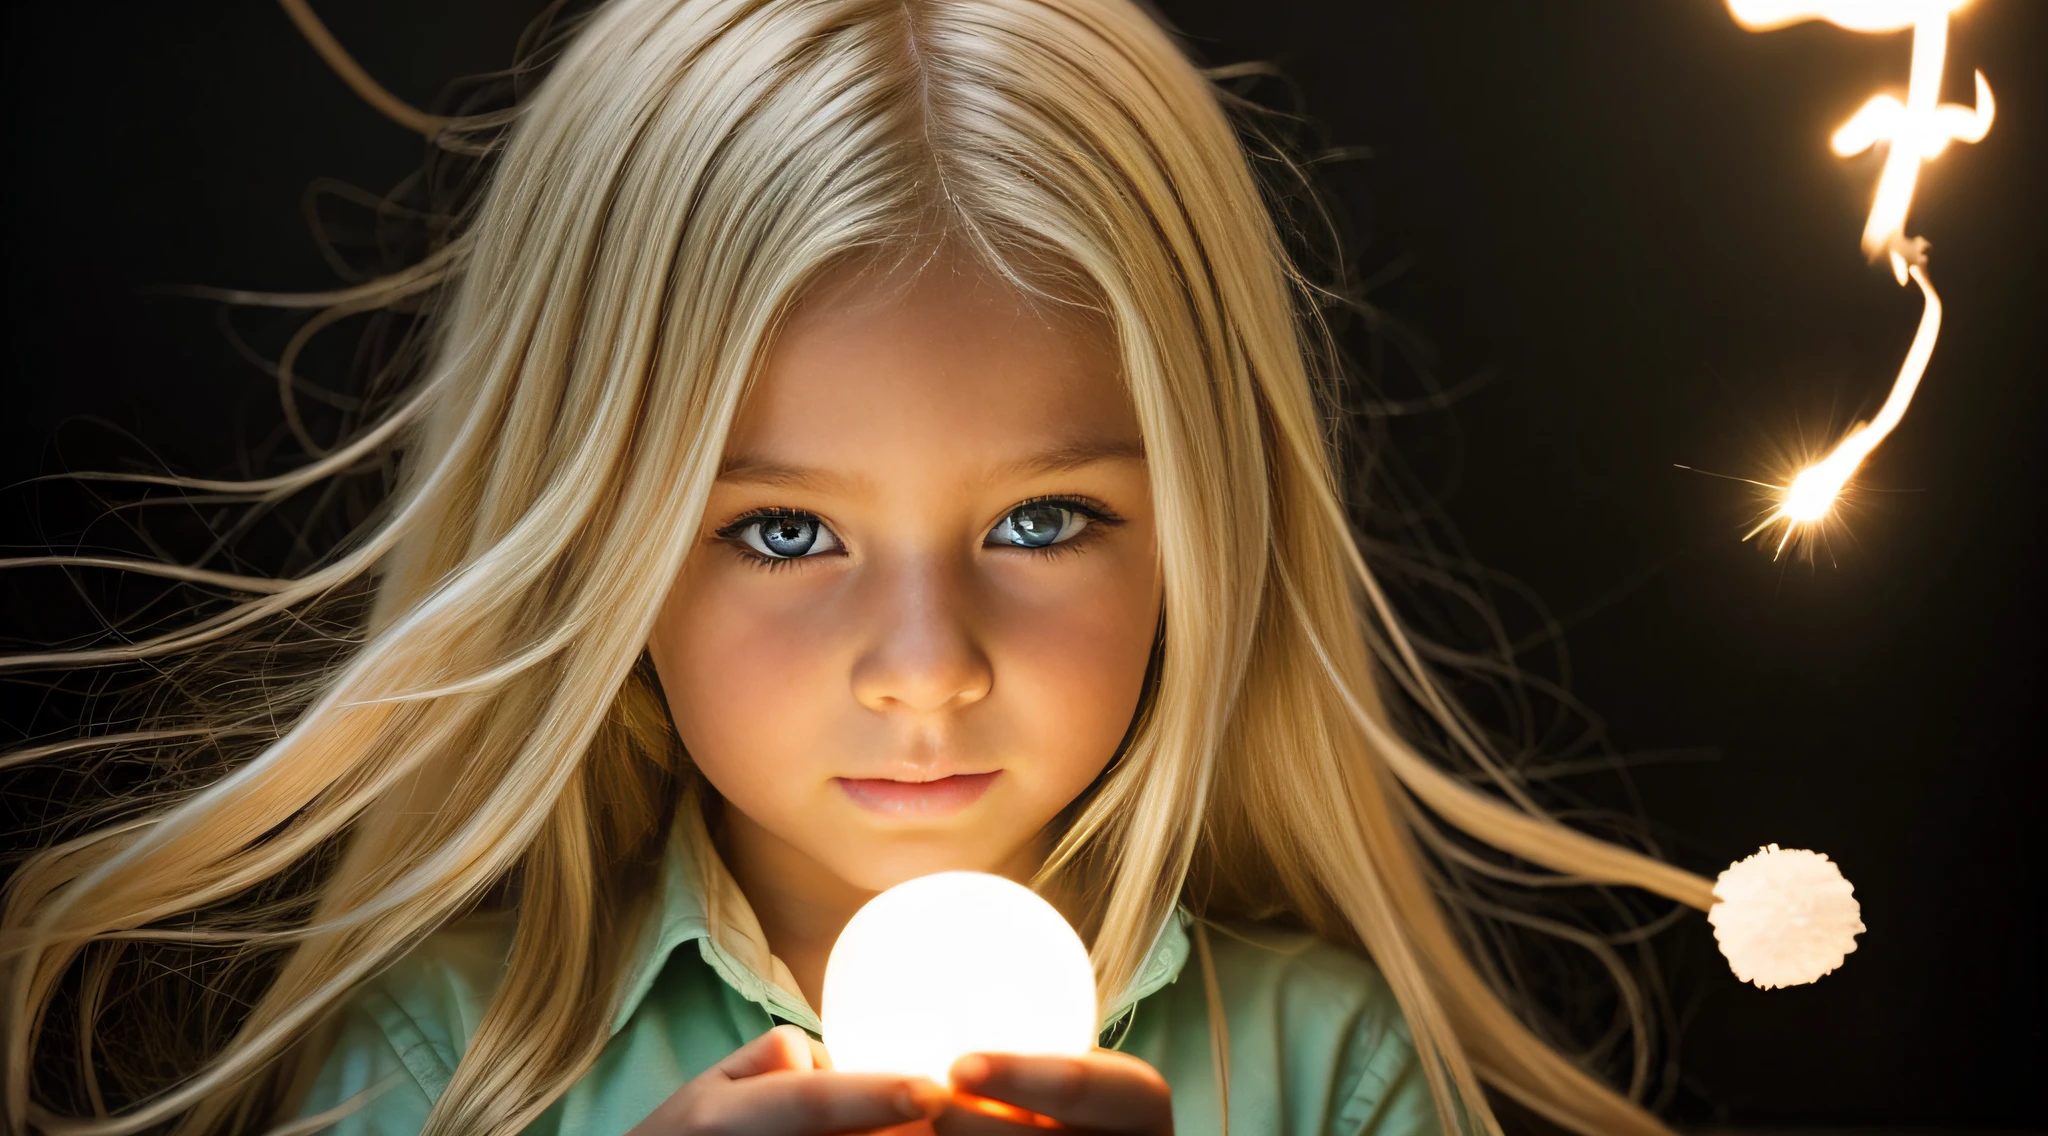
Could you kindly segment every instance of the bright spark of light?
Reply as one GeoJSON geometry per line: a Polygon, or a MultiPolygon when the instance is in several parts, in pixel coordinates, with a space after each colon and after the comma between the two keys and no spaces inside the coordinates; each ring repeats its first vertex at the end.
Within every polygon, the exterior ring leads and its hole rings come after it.
{"type": "Polygon", "coordinates": [[[1987,134],[1996,112],[1992,94],[1983,73],[1975,72],[1975,107],[1938,103],[1947,47],[1950,14],[1970,0],[1727,0],[1732,16],[1747,30],[1764,31],[1816,18],[1858,32],[1892,32],[1912,28],[1914,39],[1906,101],[1884,94],[1873,97],[1832,135],[1832,150],[1847,158],[1884,141],[1890,147],[1860,244],[1870,260],[1888,259],[1899,284],[1916,283],[1925,301],[1919,327],[1886,401],[1872,421],[1854,426],[1826,455],[1779,488],[1779,504],[1747,535],[1752,537],[1780,522],[1786,527],[1777,549],[1781,553],[1800,527],[1824,521],[1864,460],[1900,422],[1921,380],[1938,336],[1942,308],[1927,274],[1927,241],[1906,236],[1904,230],[1922,164],[1941,154],[1952,141],[1977,142],[1987,134]]]}

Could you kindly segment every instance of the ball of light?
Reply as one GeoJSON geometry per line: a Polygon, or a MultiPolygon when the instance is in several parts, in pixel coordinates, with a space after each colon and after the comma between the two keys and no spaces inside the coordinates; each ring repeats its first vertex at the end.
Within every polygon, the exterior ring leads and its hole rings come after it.
{"type": "Polygon", "coordinates": [[[1843,487],[1834,470],[1824,465],[1816,465],[1801,472],[1788,487],[1782,503],[1782,510],[1785,516],[1796,522],[1814,522],[1826,517],[1843,487]]]}
{"type": "Polygon", "coordinates": [[[1029,889],[999,876],[953,870],[917,878],[880,893],[857,912],[836,941],[828,960],[821,1009],[824,1043],[837,1070],[921,1075],[945,1085],[952,1062],[971,1052],[1084,1055],[1094,1047],[1098,1028],[1094,973],[1085,947],[1061,914],[1029,889]]]}
{"type": "Polygon", "coordinates": [[[1707,914],[1718,942],[1736,977],[1766,989],[1813,982],[1842,964],[1847,954],[1856,950],[1855,936],[1865,930],[1851,884],[1825,855],[1809,850],[1781,849],[1773,843],[1722,871],[1712,891],[1718,900],[1707,914]]]}

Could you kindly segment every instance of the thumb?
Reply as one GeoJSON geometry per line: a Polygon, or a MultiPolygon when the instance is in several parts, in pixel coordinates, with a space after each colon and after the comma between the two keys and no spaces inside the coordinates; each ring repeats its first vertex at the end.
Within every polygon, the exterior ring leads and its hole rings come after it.
{"type": "Polygon", "coordinates": [[[730,1080],[737,1080],[774,1072],[808,1072],[817,1068],[811,1040],[798,1026],[785,1024],[773,1028],[734,1052],[713,1067],[715,1071],[730,1080]]]}

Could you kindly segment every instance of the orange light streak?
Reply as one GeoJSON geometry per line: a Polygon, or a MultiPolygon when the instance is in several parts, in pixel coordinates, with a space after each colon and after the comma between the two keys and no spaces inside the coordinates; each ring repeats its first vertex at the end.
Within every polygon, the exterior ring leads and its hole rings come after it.
{"type": "Polygon", "coordinates": [[[1995,115],[1995,101],[1982,71],[1975,72],[1975,107],[1937,102],[1946,58],[1950,15],[1970,0],[1727,0],[1733,18],[1749,31],[1765,31],[1816,18],[1856,32],[1881,33],[1912,29],[1914,37],[1907,96],[1903,103],[1891,95],[1875,95],[1832,135],[1831,147],[1839,156],[1853,156],[1883,141],[1890,146],[1860,243],[1870,260],[1888,259],[1898,283],[1917,283],[1925,301],[1919,327],[1886,401],[1871,422],[1854,425],[1825,457],[1804,469],[1780,490],[1779,503],[1744,539],[1782,522],[1786,528],[1776,550],[1781,553],[1801,527],[1823,521],[1863,462],[1902,420],[1932,355],[1941,323],[1942,305],[1927,275],[1927,241],[1904,233],[1921,166],[1943,152],[1952,141],[1977,142],[1986,136],[1995,115]]]}

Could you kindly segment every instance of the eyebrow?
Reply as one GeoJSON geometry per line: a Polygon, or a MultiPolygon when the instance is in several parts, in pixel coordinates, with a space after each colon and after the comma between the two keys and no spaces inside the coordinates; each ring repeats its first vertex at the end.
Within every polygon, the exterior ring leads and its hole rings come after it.
{"type": "MultiPolygon", "coordinates": [[[[825,492],[845,492],[866,487],[866,479],[815,468],[792,465],[739,455],[722,462],[717,479],[721,481],[825,492]]],[[[990,471],[989,480],[1063,472],[1102,461],[1121,460],[1143,461],[1146,455],[1141,444],[1120,440],[1090,440],[1055,447],[990,471]]]]}

